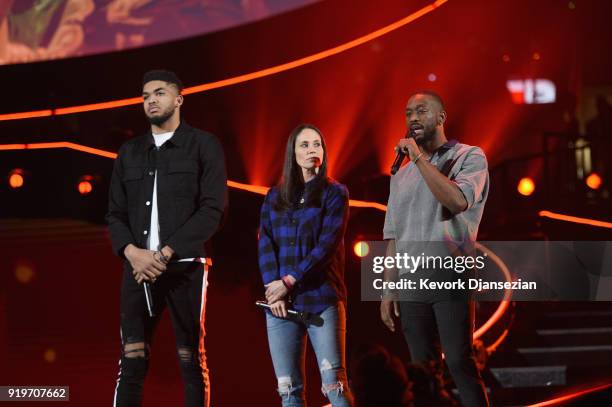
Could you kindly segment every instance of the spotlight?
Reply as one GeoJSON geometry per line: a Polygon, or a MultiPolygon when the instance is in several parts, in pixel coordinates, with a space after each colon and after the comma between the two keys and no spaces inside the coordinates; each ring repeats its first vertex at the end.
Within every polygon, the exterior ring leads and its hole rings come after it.
{"type": "Polygon", "coordinates": [[[528,177],[525,177],[520,180],[518,184],[517,189],[520,194],[524,196],[529,196],[534,192],[535,188],[535,184],[532,178],[528,177]]]}
{"type": "Polygon", "coordinates": [[[80,177],[78,181],[77,188],[78,192],[82,195],[87,195],[91,193],[93,191],[94,187],[94,182],[96,181],[96,177],[89,175],[85,175],[81,177],[80,177]]]}
{"type": "Polygon", "coordinates": [[[48,363],[52,363],[56,361],[57,355],[56,351],[54,349],[50,348],[49,348],[45,350],[43,354],[43,359],[48,363]]]}
{"type": "Polygon", "coordinates": [[[17,281],[22,284],[27,284],[31,282],[34,276],[34,268],[31,262],[24,260],[19,260],[15,266],[14,273],[17,281]]]}
{"type": "Polygon", "coordinates": [[[590,188],[594,190],[595,190],[599,189],[602,183],[602,179],[597,173],[593,172],[586,179],[586,185],[590,188]]]}
{"type": "Polygon", "coordinates": [[[363,241],[359,241],[355,243],[353,247],[355,255],[358,257],[364,257],[368,255],[370,250],[369,245],[367,242],[363,241]]]}
{"type": "Polygon", "coordinates": [[[17,189],[23,187],[25,180],[25,174],[23,170],[18,168],[9,172],[8,178],[8,182],[9,186],[13,189],[17,189]]]}
{"type": "Polygon", "coordinates": [[[437,75],[434,73],[430,73],[428,76],[428,80],[431,82],[435,82],[437,79],[437,75]]]}
{"type": "Polygon", "coordinates": [[[85,195],[90,193],[91,191],[92,193],[93,188],[92,184],[88,181],[80,181],[78,185],[78,190],[81,195],[85,195]]]}

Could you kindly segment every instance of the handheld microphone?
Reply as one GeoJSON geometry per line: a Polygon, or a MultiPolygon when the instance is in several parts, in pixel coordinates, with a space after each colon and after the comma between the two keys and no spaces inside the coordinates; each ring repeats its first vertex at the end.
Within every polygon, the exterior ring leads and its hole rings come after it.
{"type": "Polygon", "coordinates": [[[151,285],[147,282],[143,282],[143,286],[145,294],[146,304],[148,313],[151,318],[155,316],[153,298],[150,286],[151,285]]]}
{"type": "MultiPolygon", "coordinates": [[[[287,313],[291,316],[298,319],[305,321],[309,318],[309,313],[305,312],[301,312],[291,309],[287,309],[287,313]]],[[[261,308],[267,309],[271,309],[271,307],[267,302],[263,301],[257,301],[256,300],[255,305],[261,308]]]]}
{"type": "MultiPolygon", "coordinates": [[[[401,149],[398,149],[397,152],[396,157],[391,167],[390,171],[392,175],[395,175],[399,169],[406,155],[401,149]]],[[[405,135],[405,138],[414,137],[414,136],[410,130],[408,130],[405,135]]]]}

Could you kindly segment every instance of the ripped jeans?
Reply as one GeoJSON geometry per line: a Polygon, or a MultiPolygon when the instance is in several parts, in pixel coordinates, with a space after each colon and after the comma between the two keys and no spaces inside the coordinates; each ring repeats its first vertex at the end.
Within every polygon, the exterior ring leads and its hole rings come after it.
{"type": "Polygon", "coordinates": [[[141,406],[144,381],[148,371],[153,336],[163,311],[168,308],[173,326],[176,342],[176,352],[184,385],[185,406],[196,407],[208,407],[210,402],[210,385],[204,345],[205,327],[205,315],[208,267],[196,262],[171,263],[166,270],[151,287],[156,315],[153,319],[147,315],[145,295],[142,286],[137,284],[132,274],[131,268],[126,264],[124,270],[121,295],[121,336],[122,348],[119,373],[116,385],[113,406],[118,407],[141,406]]]}
{"type": "Polygon", "coordinates": [[[344,304],[341,302],[326,309],[319,315],[324,322],[320,327],[288,319],[276,318],[271,313],[266,312],[267,328],[270,351],[278,384],[278,391],[281,397],[283,407],[304,406],[304,373],[306,345],[306,335],[308,335],[316,356],[321,376],[322,391],[334,407],[352,406],[352,396],[348,386],[345,356],[346,317],[344,304]]]}

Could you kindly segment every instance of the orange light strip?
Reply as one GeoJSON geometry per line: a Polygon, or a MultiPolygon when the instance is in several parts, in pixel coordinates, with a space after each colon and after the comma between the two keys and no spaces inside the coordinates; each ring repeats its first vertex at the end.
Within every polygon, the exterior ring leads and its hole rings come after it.
{"type": "Polygon", "coordinates": [[[587,394],[608,388],[612,386],[612,384],[606,384],[595,387],[581,391],[580,391],[563,396],[543,402],[526,406],[527,407],[543,407],[557,405],[561,403],[578,397],[587,394]]]}
{"type": "MultiPolygon", "coordinates": [[[[485,334],[503,315],[509,307],[512,294],[512,290],[507,289],[504,293],[504,296],[498,307],[491,317],[477,330],[473,333],[473,338],[476,339],[485,334]]],[[[476,248],[487,254],[487,256],[493,260],[502,271],[506,280],[507,281],[511,282],[512,278],[509,270],[504,262],[492,251],[479,242],[476,243],[476,248]]]]}
{"type": "Polygon", "coordinates": [[[473,335],[473,339],[477,339],[482,336],[501,318],[508,308],[510,301],[501,300],[500,304],[496,310],[493,314],[479,329],[475,331],[473,335]]]}
{"type": "Polygon", "coordinates": [[[89,147],[69,142],[65,142],[66,147],[75,150],[108,158],[114,159],[118,156],[116,153],[110,152],[103,150],[89,147]]]}
{"type": "Polygon", "coordinates": [[[269,187],[261,186],[250,185],[228,180],[226,184],[230,187],[247,191],[262,195],[266,195],[268,190],[269,190],[269,187]]]}
{"type": "Polygon", "coordinates": [[[433,3],[393,23],[373,32],[346,43],[318,53],[290,62],[261,70],[227,79],[187,88],[182,93],[187,94],[196,93],[236,84],[271,75],[299,67],[343,52],[373,40],[402,27],[431,12],[449,0],[438,0],[433,3]]]}
{"type": "Polygon", "coordinates": [[[377,209],[381,211],[386,212],[387,208],[386,206],[379,203],[366,201],[356,200],[349,200],[349,205],[352,207],[366,208],[370,208],[377,209]]]}
{"type": "Polygon", "coordinates": [[[48,143],[40,143],[18,144],[12,144],[0,145],[0,151],[5,150],[25,150],[44,149],[63,148],[67,148],[91,154],[113,159],[116,158],[117,154],[103,150],[89,147],[69,142],[52,142],[48,143]]]}
{"type": "MultiPolygon", "coordinates": [[[[210,90],[245,82],[300,67],[343,52],[378,38],[402,27],[428,14],[449,0],[437,0],[429,5],[395,22],[368,34],[346,43],[293,61],[257,71],[222,80],[189,87],[183,90],[184,95],[203,92],[210,90]]],[[[62,115],[122,107],[142,103],[142,97],[133,97],[135,98],[120,99],[112,101],[46,110],[4,114],[0,114],[0,121],[23,119],[55,115],[62,115]]]]}
{"type": "Polygon", "coordinates": [[[16,113],[0,114],[0,121],[16,120],[40,117],[53,116],[53,110],[47,109],[48,110],[43,110],[24,112],[16,113]]]}
{"type": "Polygon", "coordinates": [[[5,150],[19,150],[26,149],[27,144],[3,144],[5,145],[0,145],[0,151],[5,150]]]}
{"type": "Polygon", "coordinates": [[[540,211],[539,214],[540,217],[545,217],[558,220],[576,223],[580,224],[584,224],[592,226],[608,228],[612,228],[612,222],[608,222],[595,220],[591,219],[578,217],[567,215],[560,214],[548,211],[540,211]]]}
{"type": "Polygon", "coordinates": [[[488,354],[490,355],[496,351],[500,344],[504,341],[507,336],[509,332],[509,329],[505,329],[497,340],[491,345],[486,348],[488,354]]]}
{"type": "Polygon", "coordinates": [[[139,104],[143,101],[142,97],[133,97],[135,98],[122,99],[113,101],[90,104],[76,106],[63,108],[59,108],[54,110],[54,115],[63,115],[76,113],[83,112],[100,110],[109,109],[133,105],[139,104]]]}

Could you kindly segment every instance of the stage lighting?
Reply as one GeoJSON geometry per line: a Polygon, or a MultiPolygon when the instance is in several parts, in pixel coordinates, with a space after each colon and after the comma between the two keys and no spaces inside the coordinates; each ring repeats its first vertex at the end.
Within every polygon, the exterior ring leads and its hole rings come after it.
{"type": "Polygon", "coordinates": [[[542,104],[555,103],[556,99],[556,86],[551,80],[547,79],[513,79],[507,81],[506,86],[510,94],[512,102],[516,104],[542,104]]]}
{"type": "Polygon", "coordinates": [[[93,176],[89,175],[85,175],[78,179],[77,189],[81,195],[86,195],[92,192],[93,191],[95,178],[93,176]]]}
{"type": "Polygon", "coordinates": [[[93,189],[93,188],[92,184],[88,181],[80,181],[78,185],[78,190],[80,194],[85,195],[90,193],[93,189]]]}
{"type": "Polygon", "coordinates": [[[31,282],[34,276],[34,272],[32,264],[29,261],[21,260],[16,264],[14,271],[15,277],[18,282],[22,284],[26,284],[31,282]]]}
{"type": "Polygon", "coordinates": [[[596,173],[591,173],[586,179],[586,185],[590,188],[594,190],[595,190],[599,189],[602,183],[602,180],[600,176],[596,173]]]}
{"type": "Polygon", "coordinates": [[[18,168],[14,169],[9,173],[8,178],[8,183],[11,188],[16,189],[23,187],[25,180],[25,174],[23,170],[18,168]]]}
{"type": "Polygon", "coordinates": [[[43,354],[43,359],[48,363],[52,363],[56,361],[57,355],[55,350],[51,348],[47,349],[46,349],[43,354]]]}
{"type": "Polygon", "coordinates": [[[533,180],[529,177],[525,177],[520,180],[518,184],[517,189],[520,194],[524,196],[529,196],[534,192],[535,188],[535,184],[533,180]]]}
{"type": "Polygon", "coordinates": [[[355,255],[358,257],[364,257],[368,255],[370,250],[368,243],[364,241],[359,241],[355,243],[353,247],[355,255]]]}

